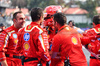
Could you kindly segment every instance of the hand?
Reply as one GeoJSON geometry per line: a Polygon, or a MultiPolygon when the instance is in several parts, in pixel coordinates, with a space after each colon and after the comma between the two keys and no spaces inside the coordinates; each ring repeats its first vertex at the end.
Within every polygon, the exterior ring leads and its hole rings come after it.
{"type": "Polygon", "coordinates": [[[98,54],[96,55],[97,59],[99,59],[100,61],[100,54],[98,54]]]}

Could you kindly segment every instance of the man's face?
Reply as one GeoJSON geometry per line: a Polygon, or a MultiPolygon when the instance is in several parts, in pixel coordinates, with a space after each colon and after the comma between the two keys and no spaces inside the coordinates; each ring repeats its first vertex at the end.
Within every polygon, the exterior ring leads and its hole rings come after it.
{"type": "Polygon", "coordinates": [[[25,21],[25,15],[22,13],[18,13],[14,22],[15,27],[18,29],[24,27],[25,21]]]}
{"type": "Polygon", "coordinates": [[[71,21],[69,24],[70,27],[73,27],[73,25],[71,21]]]}
{"type": "Polygon", "coordinates": [[[5,29],[5,26],[1,26],[0,28],[0,32],[1,31],[5,29]]]}
{"type": "Polygon", "coordinates": [[[57,23],[54,19],[54,23],[53,21],[54,25],[55,30],[58,30],[57,23]]]}

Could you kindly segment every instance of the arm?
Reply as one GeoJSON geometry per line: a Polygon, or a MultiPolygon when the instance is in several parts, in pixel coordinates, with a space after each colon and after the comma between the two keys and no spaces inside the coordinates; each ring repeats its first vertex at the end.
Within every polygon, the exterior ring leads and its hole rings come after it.
{"type": "Polygon", "coordinates": [[[60,56],[57,55],[60,55],[60,45],[58,40],[55,36],[54,38],[51,51],[51,58],[60,59],[60,56]]]}
{"type": "Polygon", "coordinates": [[[8,66],[6,60],[5,51],[8,51],[4,48],[6,48],[8,44],[8,39],[9,37],[7,33],[3,32],[0,34],[0,60],[2,65],[4,66],[8,66]]]}
{"type": "Polygon", "coordinates": [[[82,44],[85,45],[89,44],[92,40],[95,40],[100,37],[100,35],[94,35],[90,36],[82,36],[81,39],[82,44]]]}
{"type": "Polygon", "coordinates": [[[40,57],[41,59],[45,61],[49,61],[50,59],[49,51],[48,50],[45,45],[49,44],[48,43],[48,41],[47,34],[41,33],[40,35],[39,33],[38,40],[37,44],[38,42],[38,47],[39,51],[37,53],[40,57]]]}

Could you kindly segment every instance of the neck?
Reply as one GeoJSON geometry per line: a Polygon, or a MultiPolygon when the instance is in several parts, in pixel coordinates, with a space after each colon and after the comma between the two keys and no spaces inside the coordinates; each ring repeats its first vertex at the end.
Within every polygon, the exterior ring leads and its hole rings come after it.
{"type": "Polygon", "coordinates": [[[14,27],[17,29],[20,29],[15,25],[14,23],[14,27]]]}
{"type": "Polygon", "coordinates": [[[40,21],[35,22],[40,25],[40,21]]]}
{"type": "Polygon", "coordinates": [[[59,30],[62,26],[58,24],[57,26],[59,30]]]}
{"type": "Polygon", "coordinates": [[[37,21],[32,21],[35,22],[40,25],[41,21],[39,20],[37,21]]]}

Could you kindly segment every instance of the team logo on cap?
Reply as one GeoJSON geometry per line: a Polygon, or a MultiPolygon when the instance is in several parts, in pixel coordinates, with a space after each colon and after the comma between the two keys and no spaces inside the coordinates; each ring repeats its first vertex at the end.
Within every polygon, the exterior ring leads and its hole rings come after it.
{"type": "Polygon", "coordinates": [[[16,38],[17,38],[17,34],[13,34],[13,37],[16,38]]]}
{"type": "Polygon", "coordinates": [[[30,47],[31,46],[27,43],[24,43],[24,49],[28,51],[30,47]]]}
{"type": "Polygon", "coordinates": [[[73,42],[75,46],[78,42],[76,37],[72,37],[72,44],[73,42]]]}
{"type": "Polygon", "coordinates": [[[29,33],[25,33],[24,36],[24,40],[27,41],[31,38],[30,37],[29,33]]]}

